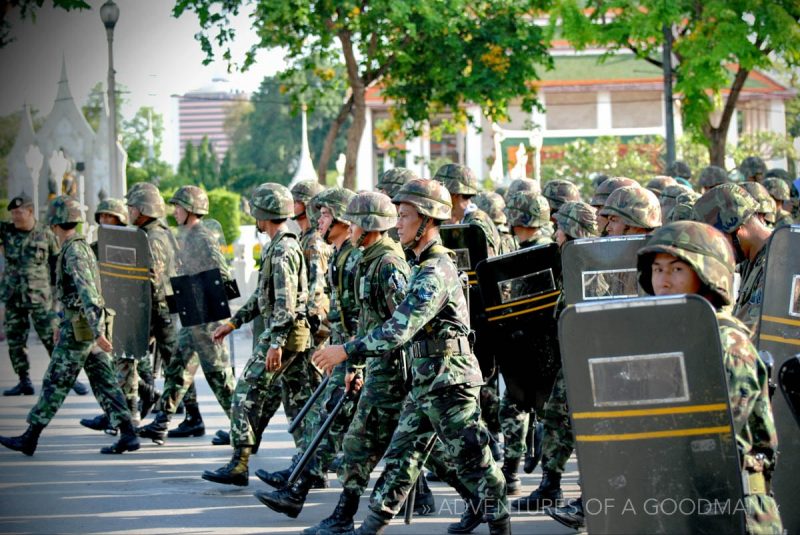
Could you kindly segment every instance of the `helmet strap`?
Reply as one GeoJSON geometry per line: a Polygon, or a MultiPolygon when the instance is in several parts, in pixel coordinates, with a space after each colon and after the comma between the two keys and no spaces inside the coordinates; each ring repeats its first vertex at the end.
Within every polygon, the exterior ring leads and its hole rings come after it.
{"type": "Polygon", "coordinates": [[[425,231],[427,224],[430,219],[430,217],[426,215],[422,215],[420,224],[413,240],[408,246],[403,245],[404,249],[413,249],[417,247],[422,236],[425,231]]]}

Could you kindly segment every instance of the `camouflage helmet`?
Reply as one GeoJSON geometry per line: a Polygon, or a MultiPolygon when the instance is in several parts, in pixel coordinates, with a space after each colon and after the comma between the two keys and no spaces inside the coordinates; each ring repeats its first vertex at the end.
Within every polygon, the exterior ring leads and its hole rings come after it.
{"type": "Polygon", "coordinates": [[[639,274],[639,282],[644,291],[651,295],[655,293],[652,284],[652,264],[654,256],[658,253],[665,253],[676,257],[689,265],[711,293],[712,303],[717,308],[731,304],[733,297],[733,285],[735,260],[732,247],[723,234],[709,225],[694,221],[676,221],[668,224],[654,232],[647,244],[638,251],[637,263],[639,274]]]}
{"type": "Polygon", "coordinates": [[[390,197],[394,196],[399,190],[401,186],[410,180],[418,177],[414,172],[409,169],[402,167],[397,167],[384,172],[379,179],[376,187],[386,192],[386,194],[390,197]]]}
{"type": "Polygon", "coordinates": [[[591,184],[593,189],[595,190],[605,181],[610,178],[608,175],[601,173],[593,173],[589,176],[591,176],[591,184]]]}
{"type": "Polygon", "coordinates": [[[709,165],[702,170],[699,179],[699,184],[701,188],[711,189],[716,186],[730,182],[727,172],[721,167],[713,165],[709,165]]]}
{"type": "Polygon", "coordinates": [[[122,225],[128,225],[128,214],[126,204],[120,199],[108,198],[99,202],[95,211],[95,222],[99,223],[100,214],[109,214],[117,217],[122,225]]]}
{"type": "Polygon", "coordinates": [[[579,201],[568,201],[563,204],[555,214],[555,219],[559,229],[568,236],[574,238],[583,238],[599,236],[599,233],[596,220],[596,212],[589,204],[579,201]]]}
{"type": "Polygon", "coordinates": [[[73,197],[66,195],[61,195],[53,199],[48,206],[47,214],[46,218],[49,225],[54,225],[70,223],[80,223],[84,221],[81,211],[80,203],[73,197]]]}
{"type": "Polygon", "coordinates": [[[392,199],[393,204],[408,203],[413,205],[420,214],[438,220],[447,220],[451,218],[452,203],[450,195],[448,191],[441,182],[431,179],[413,179],[402,186],[398,193],[392,199]]]}
{"type": "Polygon", "coordinates": [[[294,201],[306,204],[314,197],[324,190],[324,188],[317,180],[304,180],[296,183],[291,189],[291,195],[294,201]]]}
{"type": "Polygon", "coordinates": [[[768,170],[764,176],[765,180],[767,178],[776,177],[780,178],[788,182],[791,182],[791,178],[789,174],[786,170],[779,168],[773,168],[768,170]]]}
{"type": "Polygon", "coordinates": [[[180,206],[188,212],[198,215],[204,215],[209,213],[209,200],[206,192],[197,186],[190,185],[183,186],[176,191],[170,199],[168,203],[180,206]]]}
{"type": "Polygon", "coordinates": [[[292,195],[288,188],[280,184],[274,183],[264,183],[257,187],[253,193],[250,202],[252,215],[258,220],[277,220],[286,219],[294,215],[292,195]]]}
{"type": "Polygon", "coordinates": [[[127,206],[131,206],[137,209],[143,216],[155,219],[162,218],[166,215],[166,206],[163,198],[157,187],[153,184],[148,182],[140,182],[133,185],[128,191],[126,195],[127,206]]]}
{"type": "Polygon", "coordinates": [[[671,176],[660,175],[653,178],[647,183],[646,188],[656,194],[656,196],[660,196],[664,189],[668,186],[677,184],[677,181],[671,176]]]}
{"type": "Polygon", "coordinates": [[[626,225],[647,229],[651,229],[662,226],[660,201],[651,190],[637,186],[627,186],[617,189],[609,195],[603,208],[598,212],[602,215],[610,216],[614,215],[619,216],[626,225]]]}
{"type": "Polygon", "coordinates": [[[537,194],[541,194],[541,188],[538,181],[527,178],[519,178],[511,181],[504,195],[504,199],[507,200],[515,193],[521,191],[529,191],[537,194]]]}
{"type": "Polygon", "coordinates": [[[437,171],[433,179],[442,182],[450,194],[457,194],[469,196],[476,195],[479,187],[477,177],[469,167],[459,164],[452,163],[441,166],[437,171]]]}
{"type": "Polygon", "coordinates": [[[765,186],[757,182],[744,182],[739,185],[744,189],[755,199],[758,204],[757,212],[760,214],[764,214],[764,218],[767,222],[774,223],[776,219],[777,206],[775,200],[770,194],[765,186]]]}
{"type": "Polygon", "coordinates": [[[676,160],[671,164],[667,167],[666,174],[674,178],[679,178],[690,179],[692,175],[689,165],[682,161],[676,160]]]}
{"type": "Polygon", "coordinates": [[[696,202],[694,208],[696,220],[706,223],[725,233],[732,233],[758,211],[758,204],[748,193],[737,184],[730,183],[717,186],[703,194],[696,202]]]}
{"type": "Polygon", "coordinates": [[[580,192],[578,188],[574,183],[567,180],[551,180],[545,184],[541,194],[549,201],[551,213],[556,212],[564,202],[581,200],[580,192]]]}
{"type": "Polygon", "coordinates": [[[666,187],[662,192],[660,200],[661,207],[662,223],[666,222],[668,215],[672,208],[676,205],[678,196],[692,190],[681,184],[674,184],[666,187]]]}
{"type": "Polygon", "coordinates": [[[506,198],[509,187],[505,186],[499,186],[494,189],[494,192],[500,195],[505,199],[506,198]]]}
{"type": "Polygon", "coordinates": [[[350,202],[356,195],[354,192],[346,188],[339,187],[335,187],[323,191],[314,197],[315,208],[319,211],[324,207],[330,211],[334,220],[344,220],[344,215],[350,202]]]}
{"type": "Polygon", "coordinates": [[[496,225],[505,225],[507,221],[506,215],[504,211],[506,205],[502,196],[494,192],[482,192],[474,197],[473,201],[478,208],[488,214],[492,221],[496,225]]]}
{"type": "Polygon", "coordinates": [[[345,220],[361,228],[366,232],[378,231],[382,232],[394,227],[397,222],[397,210],[392,201],[387,195],[379,192],[361,192],[351,199],[343,216],[345,220]]]}
{"type": "Polygon", "coordinates": [[[518,191],[509,197],[505,210],[509,227],[513,227],[518,226],[532,228],[538,228],[546,226],[550,221],[551,212],[549,203],[545,197],[532,191],[518,191]]]}
{"type": "Polygon", "coordinates": [[[787,201],[791,200],[791,194],[789,184],[784,180],[775,176],[764,179],[763,185],[771,197],[777,201],[787,201]]]}
{"type": "Polygon", "coordinates": [[[597,207],[602,207],[605,203],[608,197],[613,191],[622,187],[631,186],[639,186],[638,182],[632,179],[625,177],[611,177],[601,183],[596,189],[589,203],[591,205],[597,207]]]}
{"type": "Polygon", "coordinates": [[[694,220],[694,212],[693,208],[696,201],[701,195],[696,192],[692,191],[688,191],[681,194],[675,199],[675,205],[669,211],[667,215],[666,221],[670,222],[674,221],[689,220],[694,220]]]}
{"type": "Polygon", "coordinates": [[[759,156],[748,156],[739,165],[739,170],[745,181],[760,174],[762,176],[768,171],[764,162],[759,156]]]}

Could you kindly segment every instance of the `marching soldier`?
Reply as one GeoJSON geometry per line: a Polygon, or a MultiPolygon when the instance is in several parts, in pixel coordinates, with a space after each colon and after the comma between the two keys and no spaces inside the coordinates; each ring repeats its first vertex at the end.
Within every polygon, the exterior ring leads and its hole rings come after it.
{"type": "Polygon", "coordinates": [[[123,394],[116,381],[108,352],[112,350],[108,328],[109,320],[98,286],[99,274],[95,257],[85,240],[75,229],[84,220],[77,200],[67,196],[61,196],[54,199],[48,207],[47,220],[61,246],[55,267],[57,297],[62,307],[57,340],[44,378],[42,391],[37,402],[28,415],[29,426],[23,435],[16,437],[0,437],[0,443],[6,447],[31,456],[36,450],[41,433],[58,411],[81,370],[85,369],[96,396],[111,420],[113,426],[120,428],[121,438],[111,446],[100,449],[103,454],[120,454],[127,451],[135,451],[140,447],[123,394]],[[92,351],[95,344],[100,351],[92,351]]]}
{"type": "Polygon", "coordinates": [[[480,415],[479,392],[483,379],[477,360],[471,350],[469,340],[469,316],[459,275],[449,250],[442,248],[438,233],[438,224],[451,218],[451,200],[447,191],[437,180],[412,180],[403,186],[392,202],[399,205],[397,226],[402,245],[414,256],[412,273],[404,300],[396,307],[389,320],[345,344],[326,347],[314,355],[315,364],[328,371],[344,360],[368,358],[381,359],[389,352],[410,343],[408,350],[412,358],[411,389],[385,457],[386,467],[372,494],[369,514],[357,533],[381,533],[400,508],[418,475],[424,457],[425,444],[436,436],[443,441],[461,481],[474,497],[474,508],[486,514],[492,534],[510,533],[510,522],[506,504],[504,479],[489,450],[489,435],[480,415]]]}

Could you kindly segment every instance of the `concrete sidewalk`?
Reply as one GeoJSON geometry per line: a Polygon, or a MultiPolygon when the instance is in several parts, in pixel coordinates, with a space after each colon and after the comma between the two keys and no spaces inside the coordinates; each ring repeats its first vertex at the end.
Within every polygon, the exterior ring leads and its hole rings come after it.
{"type": "MultiPolygon", "coordinates": [[[[267,487],[253,475],[256,469],[277,470],[287,467],[294,450],[284,414],[280,411],[267,430],[259,454],[251,458],[249,488],[229,487],[204,481],[199,477],[202,471],[224,465],[230,459],[231,448],[210,445],[210,438],[217,429],[227,428],[227,420],[200,372],[196,382],[208,436],[188,439],[171,439],[161,447],[144,440],[139,451],[118,456],[100,455],[98,449],[113,442],[114,438],[82,427],[77,420],[99,414],[99,407],[92,395],[81,397],[71,393],[57,416],[44,432],[35,455],[30,457],[0,447],[0,533],[297,533],[327,517],[335,507],[341,487],[334,474],[329,474],[330,489],[312,491],[300,517],[294,520],[269,510],[253,497],[253,491],[267,487]]],[[[409,527],[396,518],[386,532],[392,534],[444,534],[448,523],[456,521],[463,510],[463,503],[452,489],[440,483],[432,484],[436,498],[436,515],[416,517],[409,527]]],[[[25,418],[37,397],[0,397],[0,435],[20,435],[26,427],[25,418]]],[[[543,514],[513,515],[514,535],[540,533],[573,533],[543,514]]],[[[48,358],[43,345],[31,334],[32,377],[38,395],[48,358]]],[[[8,343],[1,342],[0,350],[0,390],[8,388],[17,383],[8,358],[8,343]]],[[[241,370],[249,355],[251,339],[245,329],[235,336],[237,372],[241,370]]],[[[576,465],[573,457],[564,478],[564,487],[570,496],[577,496],[576,465]]],[[[541,475],[538,469],[533,475],[521,474],[526,494],[538,485],[541,475]]],[[[357,523],[365,516],[368,503],[368,493],[362,498],[357,523]]],[[[483,524],[475,533],[486,534],[489,528],[483,524]]],[[[372,477],[377,478],[381,465],[372,477]]],[[[82,372],[81,381],[88,381],[82,372]]]]}

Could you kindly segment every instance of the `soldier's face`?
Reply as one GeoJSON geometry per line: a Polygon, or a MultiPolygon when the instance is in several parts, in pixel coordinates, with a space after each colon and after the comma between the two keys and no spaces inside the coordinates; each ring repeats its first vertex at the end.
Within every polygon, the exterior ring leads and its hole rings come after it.
{"type": "Polygon", "coordinates": [[[294,201],[294,216],[298,216],[304,213],[306,209],[304,203],[296,201],[294,201]]]}
{"type": "Polygon", "coordinates": [[[318,219],[318,228],[319,232],[323,235],[333,223],[333,217],[329,209],[325,207],[320,207],[320,215],[318,219]]]}
{"type": "Polygon", "coordinates": [[[563,230],[559,228],[558,227],[555,233],[555,240],[560,249],[568,240],[567,236],[563,230]]]}
{"type": "Polygon", "coordinates": [[[117,216],[112,214],[104,213],[98,215],[98,221],[100,224],[107,225],[120,226],[121,222],[117,216]]]}
{"type": "Polygon", "coordinates": [[[674,256],[664,253],[659,253],[655,255],[651,268],[651,282],[656,296],[683,294],[695,294],[699,293],[702,287],[702,283],[693,269],[686,263],[674,256]]]}
{"type": "Polygon", "coordinates": [[[135,225],[141,215],[141,213],[139,209],[133,206],[127,206],[129,221],[133,223],[135,225]]]}
{"type": "Polygon", "coordinates": [[[357,247],[359,241],[364,233],[364,229],[354,224],[350,226],[350,238],[351,244],[355,247],[357,247]]]}
{"type": "Polygon", "coordinates": [[[181,206],[175,203],[174,208],[174,216],[176,221],[180,226],[185,224],[189,214],[189,212],[181,206]]]}
{"type": "Polygon", "coordinates": [[[617,236],[624,235],[628,227],[620,217],[615,215],[610,215],[607,219],[606,228],[607,235],[612,236],[617,236]]]}
{"type": "Polygon", "coordinates": [[[11,210],[11,218],[16,229],[27,229],[31,227],[34,221],[33,208],[32,206],[23,206],[11,210]]]}
{"type": "Polygon", "coordinates": [[[596,219],[599,233],[602,235],[607,231],[608,217],[599,213],[599,209],[596,212],[596,219]]]}
{"type": "Polygon", "coordinates": [[[421,218],[416,210],[411,204],[405,203],[400,203],[398,210],[398,218],[396,226],[400,243],[404,245],[412,243],[415,239],[418,228],[421,222],[421,218]]]}

